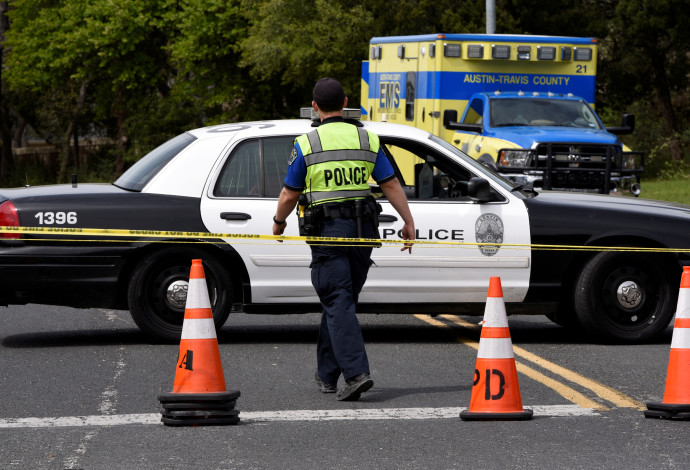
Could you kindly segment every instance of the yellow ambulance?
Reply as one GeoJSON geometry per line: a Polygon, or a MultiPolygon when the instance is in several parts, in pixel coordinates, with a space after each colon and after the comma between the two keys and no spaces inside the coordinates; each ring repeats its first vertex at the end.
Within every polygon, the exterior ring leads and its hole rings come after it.
{"type": "Polygon", "coordinates": [[[369,58],[362,65],[362,119],[400,123],[420,128],[440,137],[519,184],[532,188],[607,192],[628,189],[636,195],[640,192],[639,178],[644,166],[644,156],[623,146],[617,136],[634,131],[634,116],[625,114],[620,127],[605,127],[594,110],[597,54],[597,39],[588,38],[520,35],[435,34],[431,35],[377,37],[370,39],[369,58]]]}

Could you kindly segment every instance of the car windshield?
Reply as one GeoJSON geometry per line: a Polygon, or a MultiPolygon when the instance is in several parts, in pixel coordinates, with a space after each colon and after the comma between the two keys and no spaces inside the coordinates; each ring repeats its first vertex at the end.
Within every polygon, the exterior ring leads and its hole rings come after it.
{"type": "Polygon", "coordinates": [[[596,129],[603,129],[595,114],[586,102],[582,101],[540,98],[530,99],[522,99],[502,98],[500,99],[492,99],[490,103],[491,123],[492,127],[529,126],[557,126],[596,129]]]}
{"type": "Polygon", "coordinates": [[[183,133],[166,142],[153,150],[139,160],[116,180],[113,184],[123,189],[134,191],[141,191],[149,181],[179,153],[197,138],[188,133],[183,133]]]}

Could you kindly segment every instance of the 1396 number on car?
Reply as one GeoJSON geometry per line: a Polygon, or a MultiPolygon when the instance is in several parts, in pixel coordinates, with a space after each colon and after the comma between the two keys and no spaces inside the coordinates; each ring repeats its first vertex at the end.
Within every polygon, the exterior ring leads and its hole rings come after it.
{"type": "Polygon", "coordinates": [[[72,225],[77,223],[77,212],[37,212],[35,215],[39,225],[63,225],[68,224],[72,225]]]}

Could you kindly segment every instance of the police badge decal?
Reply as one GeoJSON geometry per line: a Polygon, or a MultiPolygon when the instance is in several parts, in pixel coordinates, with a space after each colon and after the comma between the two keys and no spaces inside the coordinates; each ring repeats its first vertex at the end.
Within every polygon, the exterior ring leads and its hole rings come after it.
{"type": "Polygon", "coordinates": [[[297,150],[294,146],[288,158],[288,165],[291,165],[295,160],[297,156],[297,150]]]}
{"type": "MultiPolygon", "coordinates": [[[[481,215],[477,220],[475,224],[475,238],[478,243],[484,243],[499,244],[503,242],[504,226],[500,217],[492,213],[487,213],[481,215]]],[[[501,247],[494,245],[479,245],[478,247],[482,254],[486,256],[492,256],[496,254],[501,247]]]]}

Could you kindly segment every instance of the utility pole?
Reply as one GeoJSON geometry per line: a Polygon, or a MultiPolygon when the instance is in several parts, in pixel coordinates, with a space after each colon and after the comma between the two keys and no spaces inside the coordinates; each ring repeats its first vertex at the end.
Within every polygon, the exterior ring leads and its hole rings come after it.
{"type": "Polygon", "coordinates": [[[486,0],[486,34],[494,34],[495,32],[496,11],[495,8],[495,0],[486,0]]]}

